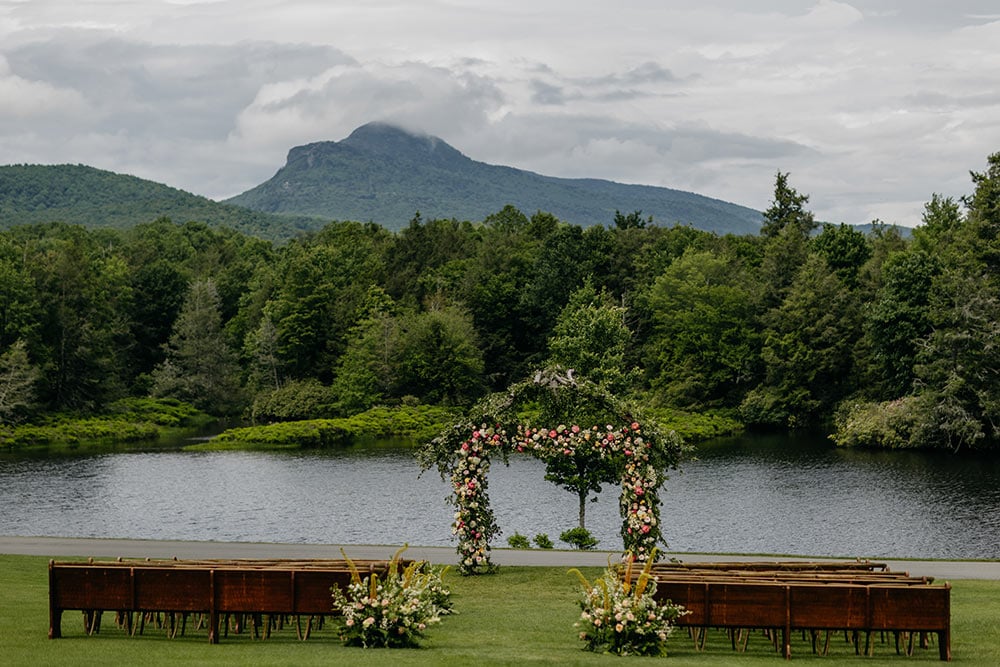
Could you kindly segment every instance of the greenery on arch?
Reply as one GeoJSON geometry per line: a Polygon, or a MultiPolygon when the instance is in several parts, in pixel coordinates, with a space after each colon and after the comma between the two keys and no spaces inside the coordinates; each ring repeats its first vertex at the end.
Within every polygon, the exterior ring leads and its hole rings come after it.
{"type": "Polygon", "coordinates": [[[643,562],[653,555],[663,539],[658,491],[668,470],[677,468],[687,450],[675,432],[662,433],[651,423],[644,423],[632,406],[570,370],[555,367],[537,371],[532,377],[484,398],[463,417],[422,448],[419,457],[423,471],[436,466],[442,477],[450,478],[452,486],[451,500],[456,508],[451,529],[458,539],[459,566],[463,575],[493,571],[490,542],[501,533],[489,503],[487,474],[493,457],[507,463],[511,452],[526,452],[544,460],[578,456],[601,461],[619,471],[621,480],[620,510],[623,550],[643,562]]]}

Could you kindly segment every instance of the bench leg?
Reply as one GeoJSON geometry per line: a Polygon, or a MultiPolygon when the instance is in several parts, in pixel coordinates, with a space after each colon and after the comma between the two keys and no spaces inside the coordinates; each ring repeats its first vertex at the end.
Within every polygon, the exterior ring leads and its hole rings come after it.
{"type": "Polygon", "coordinates": [[[945,630],[938,632],[939,650],[939,656],[941,661],[951,661],[950,636],[950,630],[945,630]]]}
{"type": "Polygon", "coordinates": [[[50,607],[49,619],[50,623],[48,635],[49,639],[61,638],[61,622],[62,610],[57,608],[50,607]]]}

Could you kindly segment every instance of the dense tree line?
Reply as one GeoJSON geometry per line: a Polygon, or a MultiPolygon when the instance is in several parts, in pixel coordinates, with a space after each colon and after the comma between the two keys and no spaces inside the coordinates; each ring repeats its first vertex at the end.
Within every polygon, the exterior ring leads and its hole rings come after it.
{"type": "Polygon", "coordinates": [[[14,227],[0,233],[0,424],[29,420],[50,411],[94,411],[123,396],[175,396],[216,414],[245,414],[260,422],[352,414],[377,404],[428,403],[463,406],[551,361],[575,369],[618,393],[634,393],[644,403],[695,411],[726,410],[754,428],[826,427],[841,444],[911,447],[987,448],[1000,441],[1000,154],[994,154],[983,173],[972,173],[972,193],[958,201],[934,194],[911,238],[877,222],[867,234],[847,225],[817,224],[803,195],[780,172],[758,236],[719,235],[682,226],[660,227],[637,211],[585,230],[540,211],[530,216],[509,206],[478,222],[415,218],[396,234],[372,223],[338,222],[282,245],[201,223],[175,224],[166,218],[119,231],[53,223],[14,227]]]}

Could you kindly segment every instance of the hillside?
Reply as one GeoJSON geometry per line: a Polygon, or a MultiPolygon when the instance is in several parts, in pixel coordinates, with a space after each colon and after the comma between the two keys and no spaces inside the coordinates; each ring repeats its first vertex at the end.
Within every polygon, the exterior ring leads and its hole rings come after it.
{"type": "Polygon", "coordinates": [[[611,224],[616,210],[629,214],[637,209],[663,227],[678,223],[720,233],[746,234],[759,232],[761,213],[753,209],[691,193],[660,187],[622,184],[604,180],[555,178],[509,167],[492,165],[470,159],[437,137],[413,134],[388,124],[369,123],[339,142],[322,142],[291,148],[285,165],[270,180],[226,202],[269,213],[309,215],[330,219],[373,221],[395,231],[405,226],[418,210],[425,219],[444,218],[477,221],[511,203],[529,215],[538,210],[550,212],[566,222],[580,225],[611,224]]]}
{"type": "Polygon", "coordinates": [[[81,165],[12,165],[0,167],[0,229],[17,225],[58,221],[90,227],[125,228],[162,217],[167,217],[178,223],[200,221],[215,226],[226,226],[250,235],[272,240],[288,239],[303,230],[320,228],[326,221],[300,216],[279,216],[218,202],[155,182],[81,165]]]}

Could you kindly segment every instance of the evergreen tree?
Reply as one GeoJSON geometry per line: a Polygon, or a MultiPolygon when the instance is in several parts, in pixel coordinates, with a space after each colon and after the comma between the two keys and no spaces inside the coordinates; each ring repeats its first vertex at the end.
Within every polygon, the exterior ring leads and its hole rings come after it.
{"type": "Polygon", "coordinates": [[[35,406],[35,385],[38,375],[38,370],[30,362],[25,341],[19,339],[0,355],[0,424],[9,424],[16,423],[27,417],[35,406]]]}
{"type": "Polygon", "coordinates": [[[801,236],[807,237],[817,226],[812,213],[805,208],[810,196],[801,194],[788,185],[788,173],[782,173],[778,171],[775,180],[774,198],[770,207],[764,211],[761,235],[767,238],[777,237],[787,230],[791,230],[801,236]]]}
{"type": "Polygon", "coordinates": [[[399,322],[395,314],[395,304],[382,288],[373,286],[369,291],[362,309],[361,318],[350,332],[347,348],[339,361],[332,387],[341,413],[350,414],[361,412],[377,404],[390,395],[395,381],[395,363],[400,341],[399,322]]]}
{"type": "Polygon", "coordinates": [[[197,280],[190,286],[187,297],[175,323],[165,353],[167,358],[154,370],[152,393],[157,396],[171,396],[190,403],[211,414],[226,415],[237,414],[242,406],[242,399],[235,356],[226,343],[223,333],[219,296],[213,279],[197,280]]]}
{"type": "Polygon", "coordinates": [[[797,276],[781,306],[767,314],[761,355],[766,369],[765,381],[748,393],[741,406],[743,417],[749,424],[795,427],[813,425],[839,401],[849,389],[853,370],[851,352],[860,328],[858,305],[854,297],[820,257],[812,255],[797,276]]]}

